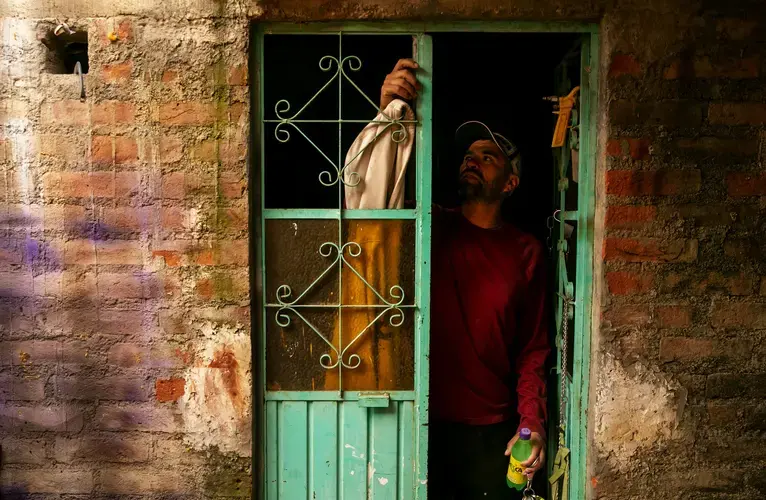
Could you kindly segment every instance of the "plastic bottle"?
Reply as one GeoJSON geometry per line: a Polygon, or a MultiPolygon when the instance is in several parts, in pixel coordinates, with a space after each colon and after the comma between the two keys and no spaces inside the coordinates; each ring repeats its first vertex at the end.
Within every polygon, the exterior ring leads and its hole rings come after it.
{"type": "Polygon", "coordinates": [[[531,433],[530,429],[526,428],[522,428],[519,433],[519,438],[514,444],[511,450],[510,460],[506,480],[508,487],[520,491],[524,489],[527,483],[527,478],[524,473],[525,467],[520,463],[528,459],[532,451],[532,445],[530,441],[531,433]]]}

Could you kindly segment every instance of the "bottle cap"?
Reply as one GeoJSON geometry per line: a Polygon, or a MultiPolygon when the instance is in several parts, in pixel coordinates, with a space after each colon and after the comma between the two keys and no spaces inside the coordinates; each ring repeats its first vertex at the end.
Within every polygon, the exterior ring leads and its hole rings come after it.
{"type": "Polygon", "coordinates": [[[519,433],[519,436],[521,440],[529,440],[531,436],[531,432],[529,428],[522,428],[519,433]]]}

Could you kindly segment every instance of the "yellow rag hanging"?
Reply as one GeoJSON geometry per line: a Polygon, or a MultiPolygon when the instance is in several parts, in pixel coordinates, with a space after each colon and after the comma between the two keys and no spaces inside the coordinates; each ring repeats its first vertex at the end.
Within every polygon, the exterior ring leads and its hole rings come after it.
{"type": "MultiPolygon", "coordinates": [[[[350,307],[342,309],[342,340],[338,334],[341,322],[336,319],[332,343],[340,348],[345,363],[352,366],[356,364],[353,354],[359,356],[360,364],[356,368],[342,368],[344,390],[390,390],[397,389],[396,359],[401,359],[402,341],[397,333],[401,327],[390,326],[391,315],[412,313],[403,309],[399,312],[391,310],[375,320],[387,308],[383,307],[350,307]]],[[[391,286],[400,285],[400,248],[402,236],[402,222],[397,220],[372,221],[354,221],[349,225],[348,240],[358,243],[362,252],[357,258],[346,252],[345,259],[370,285],[366,284],[344,263],[342,278],[342,305],[386,305],[373,290],[390,303],[395,303],[399,300],[390,295],[391,286]]],[[[327,389],[338,389],[338,369],[332,369],[327,372],[325,383],[327,389]]]]}

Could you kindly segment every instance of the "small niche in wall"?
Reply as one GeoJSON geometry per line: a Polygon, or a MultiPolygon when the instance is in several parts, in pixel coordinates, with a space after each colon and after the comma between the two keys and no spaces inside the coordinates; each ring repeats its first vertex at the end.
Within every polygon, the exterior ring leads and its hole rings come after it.
{"type": "Polygon", "coordinates": [[[88,34],[85,28],[71,28],[65,24],[60,24],[56,26],[48,26],[41,41],[47,48],[45,71],[50,74],[70,74],[75,72],[76,63],[80,63],[83,75],[89,71],[88,57],[88,34]]]}

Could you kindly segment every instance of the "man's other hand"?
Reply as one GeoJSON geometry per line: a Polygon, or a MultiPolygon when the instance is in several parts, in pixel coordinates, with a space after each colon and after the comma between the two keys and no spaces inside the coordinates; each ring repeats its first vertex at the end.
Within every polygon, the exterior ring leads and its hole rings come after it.
{"type": "Polygon", "coordinates": [[[414,71],[419,68],[418,64],[412,59],[400,59],[395,66],[392,72],[387,75],[381,89],[380,107],[382,111],[397,97],[410,102],[414,100],[417,96],[417,92],[421,87],[415,76],[414,71]]]}
{"type": "MultiPolygon", "coordinates": [[[[520,464],[525,467],[524,473],[530,481],[531,480],[535,472],[544,467],[545,461],[545,441],[540,434],[536,432],[531,432],[530,442],[532,446],[532,450],[529,458],[520,464]]],[[[508,443],[505,453],[506,456],[510,456],[512,447],[519,438],[518,432],[508,443]]]]}

